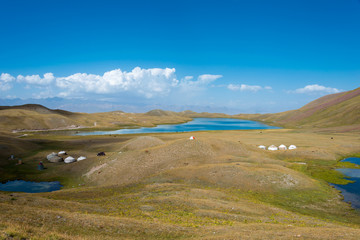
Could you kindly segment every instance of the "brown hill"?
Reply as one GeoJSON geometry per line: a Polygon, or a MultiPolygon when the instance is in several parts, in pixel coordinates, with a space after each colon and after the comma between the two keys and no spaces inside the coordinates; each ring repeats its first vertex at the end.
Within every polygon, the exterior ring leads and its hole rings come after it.
{"type": "Polygon", "coordinates": [[[199,113],[187,110],[188,111],[185,111],[178,113],[179,115],[188,117],[193,118],[227,118],[232,117],[228,115],[223,113],[213,113],[203,112],[199,113]]]}
{"type": "Polygon", "coordinates": [[[333,94],[325,96],[313,101],[299,109],[273,114],[256,114],[252,115],[242,114],[236,116],[243,118],[262,121],[276,125],[281,125],[287,127],[318,127],[322,128],[327,127],[352,126],[354,127],[350,129],[360,129],[360,88],[350,91],[333,94]]]}
{"type": "Polygon", "coordinates": [[[149,112],[145,113],[145,115],[152,116],[172,116],[177,115],[177,113],[170,111],[166,111],[158,109],[154,109],[156,110],[147,111],[149,112]]]}
{"type": "Polygon", "coordinates": [[[36,112],[40,114],[58,114],[66,116],[76,115],[78,113],[75,113],[63,110],[57,109],[53,110],[45,107],[41,105],[35,104],[24,104],[26,105],[10,106],[0,106],[0,111],[3,110],[19,109],[24,110],[32,111],[36,112]]]}
{"type": "Polygon", "coordinates": [[[153,110],[146,113],[126,113],[119,111],[87,114],[89,113],[75,113],[57,109],[53,110],[40,105],[32,104],[25,104],[27,105],[15,106],[0,106],[0,131],[4,132],[24,130],[62,130],[78,128],[89,128],[118,129],[123,127],[136,126],[141,126],[152,127],[157,125],[167,123],[167,124],[184,122],[192,120],[190,117],[182,116],[175,112],[159,110],[153,110]]]}
{"type": "Polygon", "coordinates": [[[16,109],[20,109],[36,111],[43,112],[48,112],[51,110],[41,105],[35,104],[24,104],[26,105],[10,106],[0,106],[0,110],[16,109]]]}

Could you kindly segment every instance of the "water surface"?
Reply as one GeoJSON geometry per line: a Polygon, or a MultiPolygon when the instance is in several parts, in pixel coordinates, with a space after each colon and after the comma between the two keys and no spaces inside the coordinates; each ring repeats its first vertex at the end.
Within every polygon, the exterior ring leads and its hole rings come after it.
{"type": "Polygon", "coordinates": [[[117,134],[126,134],[149,133],[154,133],[177,132],[192,132],[197,131],[220,130],[240,130],[263,129],[278,129],[278,127],[271,126],[254,121],[237,119],[223,118],[194,118],[194,120],[186,123],[178,124],[159,125],[155,127],[144,127],[133,129],[122,129],[114,131],[106,131],[84,132],[79,133],[76,135],[94,135],[117,134]]]}
{"type": "Polygon", "coordinates": [[[21,180],[15,180],[13,181],[9,181],[5,183],[0,183],[0,191],[22,192],[30,193],[49,192],[55,191],[60,189],[62,186],[59,181],[49,182],[33,182],[21,180]]]}
{"type": "MultiPolygon", "coordinates": [[[[344,197],[344,201],[349,202],[350,202],[353,208],[360,209],[360,169],[358,169],[340,168],[342,169],[336,169],[341,172],[349,178],[347,179],[354,181],[354,183],[349,183],[345,185],[340,185],[332,184],[336,189],[340,190],[342,194],[344,197]]],[[[349,162],[360,165],[360,158],[348,158],[341,161],[348,162],[349,162]]]]}

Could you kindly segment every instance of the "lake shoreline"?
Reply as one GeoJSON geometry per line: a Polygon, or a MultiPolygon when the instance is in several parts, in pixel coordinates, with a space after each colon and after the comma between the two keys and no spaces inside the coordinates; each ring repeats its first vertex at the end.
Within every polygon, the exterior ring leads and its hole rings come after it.
{"type": "Polygon", "coordinates": [[[280,127],[272,126],[267,125],[256,121],[246,120],[234,118],[194,118],[193,120],[184,123],[176,124],[160,124],[156,126],[152,127],[146,127],[121,129],[113,131],[103,131],[85,132],[81,132],[75,135],[83,136],[94,135],[113,135],[117,134],[121,135],[126,134],[156,133],[183,133],[203,131],[222,130],[253,130],[276,129],[280,129],[280,127]],[[239,126],[242,124],[246,124],[247,125],[239,126]]]}
{"type": "MultiPolygon", "coordinates": [[[[337,168],[339,169],[335,169],[340,172],[344,175],[347,180],[353,181],[346,184],[341,185],[339,184],[329,184],[338,190],[344,198],[344,202],[350,203],[352,207],[356,210],[360,212],[360,169],[358,168],[337,168]]],[[[342,160],[340,161],[343,162],[349,162],[353,164],[356,164],[355,167],[359,167],[360,162],[360,158],[354,157],[350,157],[342,160]]]]}

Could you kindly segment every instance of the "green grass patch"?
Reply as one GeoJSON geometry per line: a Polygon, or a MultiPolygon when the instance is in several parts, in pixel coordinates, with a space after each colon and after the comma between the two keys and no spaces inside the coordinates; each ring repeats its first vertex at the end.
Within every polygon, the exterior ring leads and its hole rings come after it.
{"type": "MultiPolygon", "coordinates": [[[[304,164],[291,164],[290,168],[304,173],[313,178],[329,183],[343,185],[354,182],[349,180],[345,175],[335,169],[344,168],[355,168],[359,169],[360,167],[355,164],[348,162],[337,161],[319,160],[303,160],[304,164]]],[[[343,159],[345,158],[340,158],[343,159]]]]}

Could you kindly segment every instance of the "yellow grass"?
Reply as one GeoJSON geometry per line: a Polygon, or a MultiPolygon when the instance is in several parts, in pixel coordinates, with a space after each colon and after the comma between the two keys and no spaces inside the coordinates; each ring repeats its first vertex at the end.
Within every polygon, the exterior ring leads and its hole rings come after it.
{"type": "Polygon", "coordinates": [[[24,165],[16,166],[3,155],[1,168],[8,178],[18,177],[34,180],[59,180],[66,186],[58,192],[34,194],[0,192],[0,238],[64,239],[250,239],[357,239],[360,233],[360,215],[343,202],[340,194],[323,180],[330,177],[331,182],[341,180],[332,169],[338,166],[338,160],[348,155],[360,153],[360,142],[357,134],[347,133],[325,133],[281,129],[276,130],[226,131],[132,135],[110,136],[72,136],[32,135],[21,139],[5,136],[1,144],[13,150],[25,148],[18,153],[23,156],[24,165]],[[86,155],[87,160],[71,164],[45,162],[46,170],[41,172],[36,170],[37,162],[51,152],[65,150],[75,156],[86,155]],[[272,152],[256,148],[261,144],[267,145],[295,144],[299,149],[272,152]],[[98,151],[106,151],[106,157],[96,157],[98,151]],[[189,141],[189,135],[195,135],[197,140],[189,141]]]}

